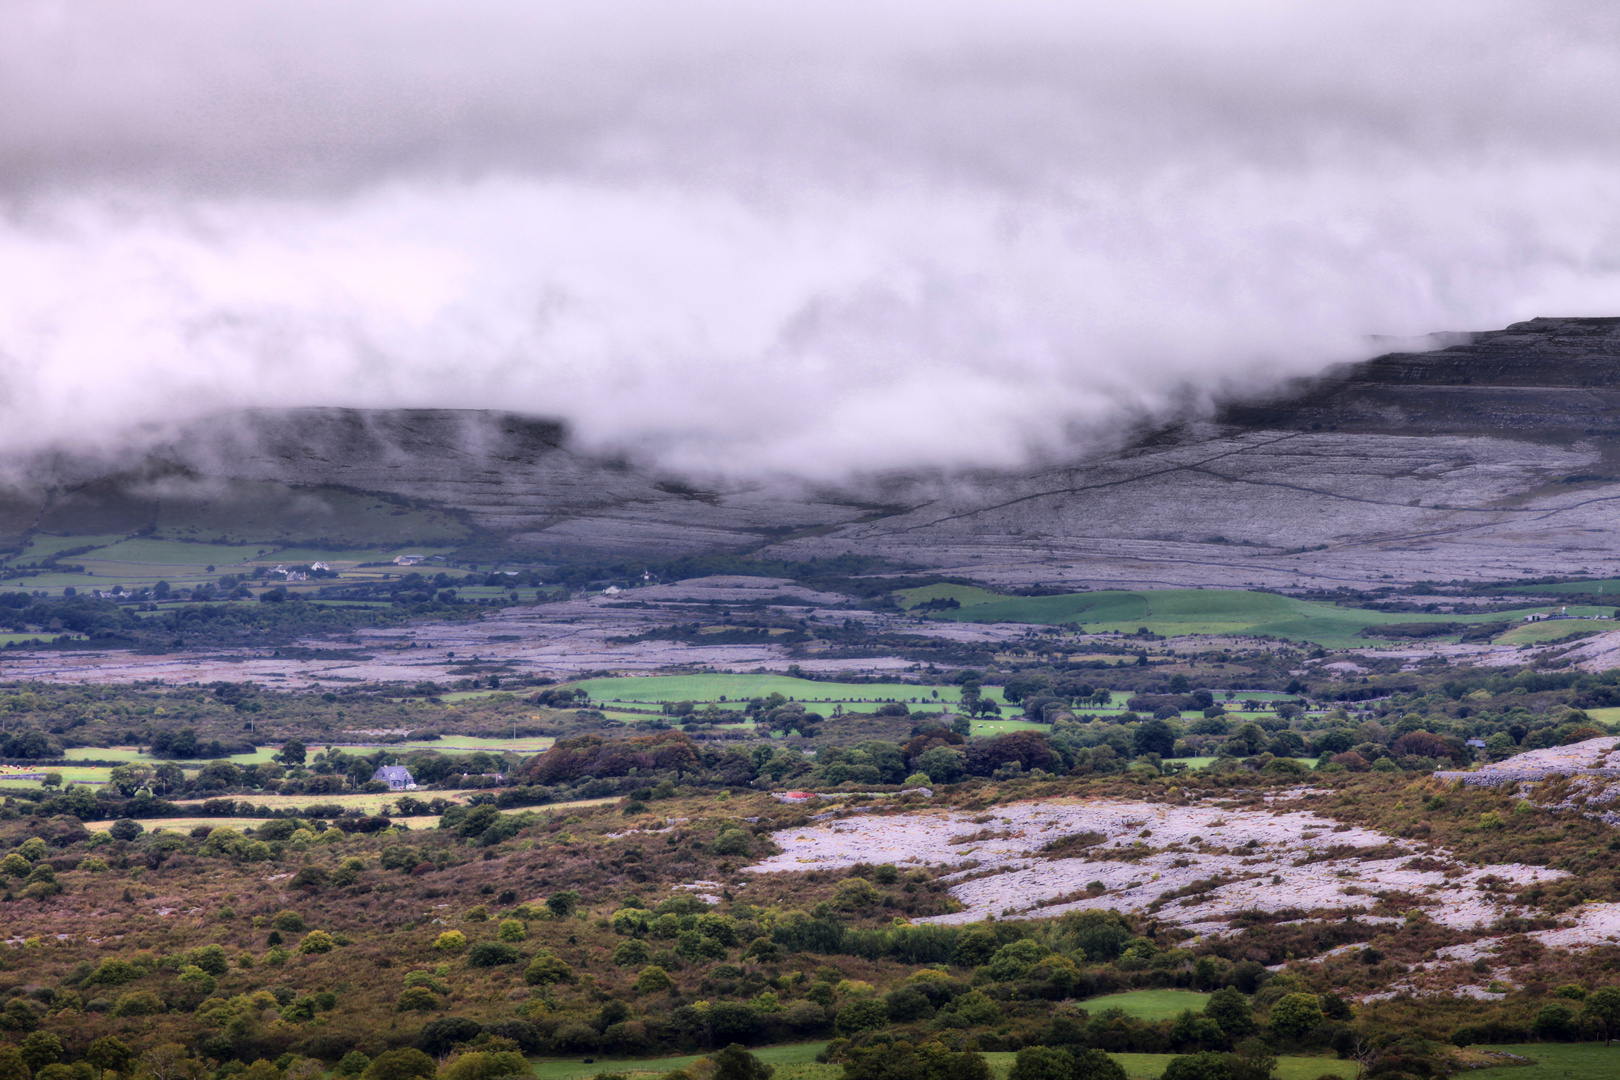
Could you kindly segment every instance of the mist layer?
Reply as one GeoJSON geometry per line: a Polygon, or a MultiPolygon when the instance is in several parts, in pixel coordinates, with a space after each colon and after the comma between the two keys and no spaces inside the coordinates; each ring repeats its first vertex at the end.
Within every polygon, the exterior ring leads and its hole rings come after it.
{"type": "Polygon", "coordinates": [[[586,446],[644,454],[668,468],[826,478],[886,469],[1002,467],[1095,444],[1125,425],[1377,352],[1369,337],[1495,327],[1530,315],[1620,313],[1620,118],[1620,28],[1603,8],[1564,4],[1145,5],[836,3],[795,10],[737,3],[309,4],[15,4],[0,19],[0,453],[118,441],[237,407],[323,405],[496,408],[564,418],[586,446]]]}

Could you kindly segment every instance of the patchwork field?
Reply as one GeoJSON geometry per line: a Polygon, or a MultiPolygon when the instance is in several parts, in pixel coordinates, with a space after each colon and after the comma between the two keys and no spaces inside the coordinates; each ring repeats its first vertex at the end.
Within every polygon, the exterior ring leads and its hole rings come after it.
{"type": "MultiPolygon", "coordinates": [[[[609,1061],[602,1058],[592,1065],[579,1060],[540,1060],[534,1063],[534,1072],[537,1080],[586,1080],[603,1072],[619,1073],[631,1076],[662,1076],[671,1071],[688,1068],[704,1055],[693,1054],[677,1056],[609,1061]]],[[[790,1071],[793,1067],[809,1065],[814,1070],[831,1070],[828,1076],[842,1076],[842,1067],[815,1065],[815,1058],[828,1044],[820,1042],[780,1045],[755,1048],[752,1052],[762,1061],[776,1067],[775,1080],[794,1076],[821,1077],[821,1071],[812,1071],[801,1074],[790,1071]]]]}
{"type": "Polygon", "coordinates": [[[1613,622],[1563,619],[1554,619],[1531,623],[1523,623],[1492,639],[1494,644],[1511,645],[1528,645],[1560,640],[1576,635],[1590,635],[1613,629],[1613,622]]]}
{"type": "Polygon", "coordinates": [[[16,646],[55,641],[60,638],[65,638],[73,640],[82,640],[83,636],[70,633],[64,634],[47,633],[43,634],[33,633],[0,633],[0,648],[7,646],[16,646]]]}
{"type": "Polygon", "coordinates": [[[1151,1021],[1173,1018],[1188,1009],[1201,1013],[1209,998],[1210,994],[1181,990],[1139,990],[1085,999],[1081,1004],[1087,1011],[1094,1014],[1108,1009],[1117,1008],[1132,1016],[1151,1021]]]}
{"type": "Polygon", "coordinates": [[[1482,1069],[1468,1074],[1476,1080],[1605,1080],[1620,1074],[1620,1045],[1606,1045],[1602,1043],[1538,1043],[1528,1044],[1480,1046],[1474,1049],[1510,1054],[1531,1060],[1533,1064],[1482,1069]]]}
{"type": "MultiPolygon", "coordinates": [[[[784,675],[758,674],[704,674],[696,675],[585,679],[568,685],[585,689],[595,703],[630,702],[656,704],[681,702],[732,704],[739,707],[750,699],[776,693],[807,704],[866,704],[897,700],[911,704],[958,703],[961,699],[960,687],[953,685],[933,687],[899,683],[843,683],[802,679],[784,675]]],[[[999,687],[984,686],[982,696],[1004,703],[999,687]]]]}
{"type": "MultiPolygon", "coordinates": [[[[164,580],[178,589],[216,581],[228,574],[250,574],[259,567],[324,562],[350,580],[379,577],[383,574],[400,572],[390,562],[400,554],[437,555],[451,550],[441,544],[345,548],[282,544],[273,542],[196,542],[159,536],[95,535],[87,536],[35,534],[27,548],[4,563],[22,569],[44,568],[46,572],[27,578],[28,587],[56,594],[68,586],[82,592],[120,585],[127,591],[149,588],[164,580]],[[52,572],[46,560],[59,555],[64,569],[52,572]],[[360,564],[389,564],[385,569],[360,564]]],[[[469,597],[505,595],[505,590],[479,587],[469,597]]],[[[293,586],[295,590],[311,591],[329,582],[314,581],[293,586]]]]}
{"type": "MultiPolygon", "coordinates": [[[[1369,645],[1379,639],[1360,635],[1364,629],[1396,624],[1439,623],[1473,624],[1516,620],[1525,614],[1555,610],[1546,604],[1504,613],[1393,613],[1343,607],[1268,593],[1217,589],[1180,589],[1129,591],[1104,591],[1033,597],[997,597],[982,589],[942,585],[931,587],[933,598],[956,597],[962,607],[928,612],[930,618],[967,622],[1016,622],[1080,627],[1089,632],[1131,633],[1143,628],[1160,635],[1260,635],[1344,648],[1369,645]]],[[[1579,617],[1612,615],[1614,608],[1570,606],[1568,614],[1579,617]]],[[[1563,635],[1583,625],[1559,621],[1563,635]]]]}
{"type": "MultiPolygon", "coordinates": [[[[148,832],[164,830],[175,832],[188,832],[197,828],[230,828],[240,830],[255,828],[273,819],[260,817],[230,817],[197,816],[193,817],[172,817],[136,819],[148,832]]],[[[414,831],[420,831],[436,829],[440,820],[438,815],[394,819],[394,827],[414,831]]],[[[85,828],[92,832],[105,832],[112,827],[113,821],[85,822],[85,828]]]]}
{"type": "MultiPolygon", "coordinates": [[[[533,1070],[538,1080],[588,1080],[602,1074],[621,1075],[636,1080],[666,1076],[672,1071],[689,1069],[702,1055],[678,1056],[622,1060],[599,1058],[588,1064],[583,1059],[535,1061],[533,1070]]],[[[750,1052],[775,1069],[772,1080],[840,1080],[845,1075],[842,1064],[816,1064],[815,1057],[826,1043],[756,1047],[750,1052]]],[[[1349,1080],[1356,1075],[1355,1063],[1327,1056],[1279,1056],[1273,1080],[1318,1080],[1331,1075],[1349,1080]]],[[[1158,1080],[1174,1054],[1116,1053],[1109,1055],[1122,1066],[1129,1080],[1158,1080]]],[[[996,1080],[1006,1080],[1017,1057],[1014,1053],[992,1052],[984,1055],[996,1080]]],[[[1587,1074],[1571,1074],[1574,1080],[1586,1080],[1587,1074]]],[[[1550,1075],[1533,1080],[1552,1080],[1550,1075]]]]}
{"type": "MultiPolygon", "coordinates": [[[[673,1071],[690,1069],[703,1055],[686,1055],[667,1057],[619,1060],[599,1058],[588,1064],[581,1059],[536,1061],[533,1068],[537,1080],[589,1080],[603,1073],[623,1075],[632,1079],[662,1077],[673,1071]]],[[[775,1067],[772,1080],[839,1080],[845,1075],[842,1065],[815,1063],[815,1057],[827,1044],[813,1043],[782,1046],[756,1047],[751,1050],[760,1060],[775,1067]]],[[[1281,1056],[1278,1060],[1274,1080],[1315,1080],[1333,1075],[1348,1080],[1356,1074],[1356,1064],[1331,1057],[1281,1056]]],[[[1118,1053],[1109,1055],[1122,1066],[1129,1080],[1157,1080],[1171,1059],[1171,1054],[1118,1053]]],[[[995,1052],[984,1055],[994,1077],[1004,1080],[1011,1071],[1016,1054],[995,1052]]],[[[1531,1080],[1547,1080],[1551,1078],[1536,1077],[1531,1080]]]]}
{"type": "MultiPolygon", "coordinates": [[[[1273,1080],[1318,1080],[1322,1077],[1333,1076],[1349,1080],[1358,1074],[1356,1063],[1329,1056],[1309,1056],[1279,1055],[1273,1080]]],[[[1118,1053],[1111,1055],[1124,1069],[1129,1080],[1156,1080],[1164,1071],[1173,1054],[1118,1053]]],[[[1009,1059],[1002,1067],[1010,1069],[1011,1059],[1015,1056],[997,1054],[986,1057],[1009,1059]]]]}

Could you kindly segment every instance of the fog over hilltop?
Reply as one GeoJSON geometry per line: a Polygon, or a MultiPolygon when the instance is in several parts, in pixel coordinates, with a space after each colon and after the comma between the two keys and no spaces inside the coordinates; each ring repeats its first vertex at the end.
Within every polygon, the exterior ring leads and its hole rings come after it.
{"type": "Polygon", "coordinates": [[[666,468],[833,479],[864,470],[1009,466],[1104,439],[1121,425],[1382,351],[1370,338],[1489,328],[1538,314],[1620,314],[1620,15],[1604,5],[1540,3],[1137,4],[838,2],[799,7],[734,3],[245,3],[14,3],[0,14],[0,454],[116,441],[234,408],[318,405],[500,409],[563,418],[585,445],[643,455],[666,468]]]}

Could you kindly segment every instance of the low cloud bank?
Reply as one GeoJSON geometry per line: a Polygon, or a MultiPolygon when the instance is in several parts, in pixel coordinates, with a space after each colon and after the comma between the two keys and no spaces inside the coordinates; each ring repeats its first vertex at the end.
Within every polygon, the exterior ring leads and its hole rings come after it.
{"type": "Polygon", "coordinates": [[[1620,130],[1620,32],[1604,7],[1573,4],[1271,4],[835,3],[795,12],[739,3],[544,4],[18,3],[0,19],[0,454],[113,443],[231,408],[318,405],[497,408],[563,418],[586,445],[643,454],[667,468],[829,479],[884,469],[1003,467],[1097,443],[1124,425],[1376,352],[1370,336],[1490,328],[1537,314],[1620,314],[1620,130]]]}

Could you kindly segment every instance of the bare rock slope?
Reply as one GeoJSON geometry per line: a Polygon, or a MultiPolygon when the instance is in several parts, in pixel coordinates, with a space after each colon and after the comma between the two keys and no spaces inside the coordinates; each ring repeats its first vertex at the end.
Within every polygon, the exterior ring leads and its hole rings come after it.
{"type": "MultiPolygon", "coordinates": [[[[871,478],[836,490],[673,477],[575,451],[556,424],[507,415],[431,410],[378,412],[327,409],[250,413],[195,426],[122,475],[203,482],[222,477],[292,488],[377,492],[442,509],[478,532],[535,550],[648,555],[733,550],[796,558],[858,552],[963,572],[993,583],[1270,586],[1620,573],[1620,555],[1609,534],[1620,495],[1620,319],[1538,319],[1427,352],[1391,354],[1284,390],[1267,400],[1229,403],[1215,418],[1159,431],[1115,453],[1011,473],[871,478]]],[[[27,483],[0,501],[0,533],[47,519],[52,504],[98,484],[126,502],[153,496],[54,461],[78,480],[27,483]]]]}

